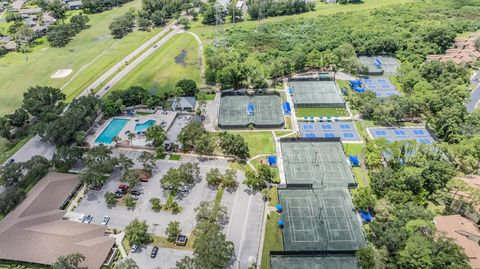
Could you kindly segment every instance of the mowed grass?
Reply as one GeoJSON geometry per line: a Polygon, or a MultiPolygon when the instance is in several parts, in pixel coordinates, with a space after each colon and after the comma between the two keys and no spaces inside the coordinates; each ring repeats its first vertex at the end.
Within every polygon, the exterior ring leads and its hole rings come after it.
{"type": "Polygon", "coordinates": [[[340,117],[345,117],[349,116],[347,110],[344,108],[336,108],[324,107],[320,108],[310,107],[303,107],[301,108],[295,108],[296,116],[299,117],[322,117],[320,116],[327,117],[337,116],[340,117]]]}
{"type": "MultiPolygon", "coordinates": [[[[323,15],[327,15],[342,12],[367,11],[377,8],[392,5],[410,3],[415,2],[415,0],[365,0],[360,4],[349,4],[345,5],[335,4],[327,4],[318,1],[315,10],[311,12],[293,15],[285,16],[272,17],[264,19],[262,23],[279,22],[284,20],[314,18],[323,15]]],[[[197,33],[203,41],[212,41],[215,30],[215,26],[205,26],[201,24],[202,18],[199,18],[196,22],[191,25],[191,31],[197,33]]],[[[230,28],[239,27],[252,28],[257,27],[258,23],[257,21],[246,21],[234,24],[229,22],[230,21],[229,19],[224,21],[228,21],[225,25],[226,31],[230,28]]]]}
{"type": "Polygon", "coordinates": [[[236,134],[240,135],[244,138],[248,145],[250,150],[250,157],[254,157],[261,154],[275,154],[276,152],[275,143],[273,139],[273,136],[271,132],[231,132],[232,134],[236,134]]]}
{"type": "Polygon", "coordinates": [[[361,163],[360,162],[360,167],[352,167],[352,170],[354,174],[356,180],[360,187],[365,187],[369,185],[370,179],[368,173],[368,171],[365,164],[365,155],[364,153],[365,145],[364,143],[356,144],[344,143],[343,145],[345,152],[348,155],[354,155],[358,156],[359,159],[361,163]]]}
{"type": "Polygon", "coordinates": [[[9,53],[0,59],[0,116],[9,113],[19,107],[23,99],[22,94],[27,88],[37,85],[51,86],[60,88],[72,79],[70,83],[63,89],[70,101],[87,87],[104,72],[162,29],[155,29],[150,32],[134,32],[122,39],[118,40],[111,38],[108,26],[114,18],[124,14],[131,8],[140,8],[141,0],[136,0],[120,7],[99,14],[89,15],[90,20],[88,24],[92,27],[82,31],[65,48],[53,48],[48,45],[45,38],[41,38],[28,54],[28,62],[24,54],[16,52],[9,53]],[[69,76],[59,79],[50,78],[58,69],[70,69],[74,70],[69,76]]]}
{"type": "Polygon", "coordinates": [[[152,93],[160,94],[174,89],[176,82],[181,79],[192,79],[200,86],[201,82],[200,65],[200,57],[198,43],[191,34],[183,33],[173,37],[153,54],[140,64],[113,87],[114,90],[123,89],[133,86],[140,86],[148,90],[152,93]]]}
{"type": "Polygon", "coordinates": [[[270,251],[282,251],[283,249],[282,233],[277,223],[281,216],[278,212],[270,212],[267,219],[265,230],[265,235],[263,247],[261,266],[261,269],[270,269],[270,251]]]}

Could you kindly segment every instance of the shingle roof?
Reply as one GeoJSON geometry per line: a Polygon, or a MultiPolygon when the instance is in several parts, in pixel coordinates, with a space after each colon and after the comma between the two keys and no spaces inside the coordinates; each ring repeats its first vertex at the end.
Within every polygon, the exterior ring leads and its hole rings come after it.
{"type": "Polygon", "coordinates": [[[441,232],[446,233],[446,236],[455,240],[458,245],[464,249],[466,254],[469,259],[470,266],[474,269],[480,268],[480,249],[479,242],[468,237],[467,235],[471,235],[471,237],[480,237],[480,233],[475,225],[469,220],[459,215],[452,215],[450,216],[438,216],[433,219],[435,223],[438,231],[441,232]]]}
{"type": "Polygon", "coordinates": [[[49,173],[33,188],[24,201],[14,210],[7,215],[0,224],[0,259],[15,260],[49,265],[54,263],[58,257],[77,252],[82,253],[86,258],[82,265],[92,269],[101,267],[108,255],[114,243],[114,239],[105,235],[105,226],[67,221],[62,219],[66,211],[58,209],[79,183],[78,176],[69,174],[49,173]]]}

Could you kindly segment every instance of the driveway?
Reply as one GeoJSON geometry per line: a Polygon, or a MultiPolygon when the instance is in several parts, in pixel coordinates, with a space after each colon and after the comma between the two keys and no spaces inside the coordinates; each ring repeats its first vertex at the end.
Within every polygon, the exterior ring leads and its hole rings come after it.
{"type": "MultiPolygon", "coordinates": [[[[90,190],[84,197],[75,211],[93,216],[93,223],[99,224],[104,216],[110,216],[109,227],[123,229],[135,218],[146,221],[149,225],[149,232],[159,235],[164,235],[166,227],[170,221],[179,221],[182,233],[186,234],[190,234],[196,224],[194,208],[198,206],[201,201],[214,201],[217,191],[208,187],[205,179],[205,174],[212,168],[218,168],[222,171],[229,167],[226,160],[202,161],[200,163],[201,181],[197,183],[184,198],[176,200],[183,209],[179,214],[174,215],[168,212],[162,211],[157,213],[151,210],[150,198],[160,198],[162,204],[166,203],[167,197],[160,185],[160,180],[169,168],[173,168],[178,167],[180,163],[191,161],[199,161],[195,158],[185,158],[184,160],[178,161],[172,161],[164,160],[158,161],[153,177],[146,183],[140,183],[139,188],[142,192],[134,210],[127,210],[126,207],[118,205],[112,208],[108,208],[105,203],[104,194],[109,191],[113,192],[117,189],[120,182],[121,175],[118,171],[114,172],[102,188],[98,191],[94,191],[90,190]]],[[[133,154],[140,154],[140,152],[133,152],[129,157],[133,154]]]]}
{"type": "Polygon", "coordinates": [[[134,259],[138,266],[142,269],[152,269],[157,268],[168,269],[176,267],[176,262],[180,260],[186,256],[192,256],[193,252],[189,250],[182,250],[166,248],[159,248],[156,258],[151,258],[150,254],[154,245],[151,245],[144,247],[135,253],[129,254],[129,258],[134,259]]]}
{"type": "Polygon", "coordinates": [[[206,102],[205,111],[205,119],[203,122],[204,127],[207,131],[212,132],[217,131],[217,125],[218,111],[220,103],[220,95],[218,92],[215,96],[214,100],[206,102]]]}
{"type": "Polygon", "coordinates": [[[233,269],[242,269],[247,268],[251,265],[250,260],[253,259],[258,262],[260,258],[259,251],[262,232],[265,205],[260,193],[252,194],[242,183],[236,192],[232,194],[225,192],[222,200],[233,200],[233,206],[229,223],[225,230],[228,240],[234,242],[236,261],[229,267],[233,269]]]}

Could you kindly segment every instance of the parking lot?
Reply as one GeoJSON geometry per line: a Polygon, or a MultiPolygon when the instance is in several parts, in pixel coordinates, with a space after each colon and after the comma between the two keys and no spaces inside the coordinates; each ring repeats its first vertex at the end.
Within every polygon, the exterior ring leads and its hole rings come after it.
{"type": "Polygon", "coordinates": [[[140,249],[135,253],[131,253],[128,257],[134,259],[138,266],[143,269],[151,269],[158,268],[167,269],[174,268],[177,261],[181,260],[184,256],[192,256],[193,252],[190,250],[182,250],[166,248],[159,248],[156,258],[151,258],[150,256],[153,246],[149,245],[140,249]]]}
{"type": "MultiPolygon", "coordinates": [[[[74,212],[93,215],[93,219],[91,223],[100,224],[104,216],[109,216],[110,220],[107,226],[112,228],[123,229],[134,219],[145,220],[149,226],[149,232],[157,235],[164,236],[166,227],[170,221],[179,221],[182,234],[189,235],[196,225],[194,209],[203,201],[214,201],[217,191],[207,185],[205,178],[206,173],[213,168],[218,168],[222,173],[229,168],[228,162],[222,159],[206,160],[188,156],[183,156],[180,161],[158,160],[152,177],[147,183],[139,183],[139,188],[142,193],[139,197],[136,207],[132,210],[128,210],[125,206],[118,205],[111,208],[107,207],[104,196],[106,192],[115,192],[120,184],[121,175],[120,171],[115,171],[99,191],[89,190],[74,212]],[[162,205],[166,203],[167,197],[160,185],[160,180],[169,168],[175,168],[185,162],[198,162],[200,167],[200,179],[186,195],[177,201],[182,208],[181,213],[174,215],[167,211],[154,212],[151,208],[150,198],[160,198],[162,205]]],[[[237,171],[237,179],[240,187],[234,192],[225,191],[222,200],[222,205],[226,207],[229,221],[224,228],[224,232],[229,240],[233,241],[235,245],[235,252],[237,260],[233,263],[231,268],[248,266],[249,257],[257,258],[260,241],[264,204],[259,194],[252,195],[242,183],[245,178],[243,173],[237,171]]],[[[166,248],[160,248],[156,259],[149,258],[153,245],[143,246],[137,253],[129,253],[129,257],[133,258],[141,268],[155,268],[159,264],[163,268],[174,268],[176,262],[185,256],[192,255],[192,251],[166,248]]],[[[117,156],[121,153],[135,161],[142,151],[115,149],[113,155],[117,156]]],[[[141,168],[141,164],[135,163],[134,168],[141,168]]]]}
{"type": "MultiPolygon", "coordinates": [[[[173,168],[178,167],[180,163],[194,161],[199,161],[195,158],[186,158],[179,161],[174,161],[162,160],[158,161],[153,177],[146,183],[139,183],[139,188],[142,193],[139,198],[136,206],[132,211],[123,206],[107,207],[104,196],[106,192],[115,192],[120,184],[121,175],[118,171],[114,172],[102,188],[98,191],[94,191],[90,190],[84,197],[75,211],[85,214],[89,214],[93,216],[92,223],[100,224],[104,216],[109,216],[110,220],[108,226],[112,228],[124,229],[133,219],[146,220],[149,225],[150,232],[159,235],[164,235],[166,227],[170,221],[179,221],[183,234],[189,234],[193,229],[195,225],[195,215],[194,208],[198,206],[201,201],[214,201],[216,194],[216,190],[208,187],[205,178],[205,174],[212,168],[218,168],[222,171],[229,167],[227,161],[223,160],[204,161],[200,162],[201,181],[196,184],[185,197],[177,201],[183,209],[181,212],[175,215],[165,211],[155,212],[151,209],[150,199],[155,197],[160,199],[163,205],[166,201],[167,197],[160,185],[160,180],[169,168],[173,168]]],[[[132,152],[128,155],[141,154],[138,152],[132,152]]]]}

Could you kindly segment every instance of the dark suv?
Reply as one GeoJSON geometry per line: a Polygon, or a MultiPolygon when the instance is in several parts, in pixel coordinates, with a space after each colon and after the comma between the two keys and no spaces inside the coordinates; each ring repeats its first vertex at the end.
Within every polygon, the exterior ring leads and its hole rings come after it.
{"type": "Polygon", "coordinates": [[[155,258],[157,256],[158,250],[159,249],[156,245],[155,247],[153,247],[151,254],[151,258],[155,258]]]}

